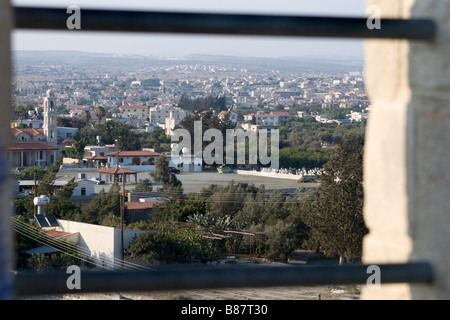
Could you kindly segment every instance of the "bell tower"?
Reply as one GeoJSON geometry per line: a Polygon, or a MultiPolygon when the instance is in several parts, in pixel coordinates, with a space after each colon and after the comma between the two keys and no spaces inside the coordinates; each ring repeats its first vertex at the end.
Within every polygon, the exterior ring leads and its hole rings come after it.
{"type": "Polygon", "coordinates": [[[44,123],[43,127],[44,131],[48,145],[55,146],[56,148],[57,142],[57,133],[56,110],[55,111],[56,104],[56,98],[54,92],[51,87],[47,92],[45,98],[44,96],[44,100],[43,113],[44,123]]]}

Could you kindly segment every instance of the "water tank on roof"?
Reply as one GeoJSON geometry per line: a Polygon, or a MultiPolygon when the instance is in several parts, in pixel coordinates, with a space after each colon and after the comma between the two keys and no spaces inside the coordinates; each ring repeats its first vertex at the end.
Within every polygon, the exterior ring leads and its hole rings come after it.
{"type": "Polygon", "coordinates": [[[36,197],[33,200],[34,205],[39,206],[46,205],[50,202],[50,198],[49,197],[45,195],[40,195],[42,196],[36,197]]]}

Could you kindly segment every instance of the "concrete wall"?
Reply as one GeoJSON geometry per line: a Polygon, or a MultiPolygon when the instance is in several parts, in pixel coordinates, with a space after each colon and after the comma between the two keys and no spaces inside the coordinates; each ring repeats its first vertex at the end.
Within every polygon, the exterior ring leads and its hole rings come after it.
{"type": "Polygon", "coordinates": [[[264,177],[268,177],[280,179],[297,180],[301,179],[303,177],[300,175],[289,174],[279,173],[272,173],[255,171],[247,170],[234,170],[237,174],[244,175],[259,176],[264,177]]]}
{"type": "Polygon", "coordinates": [[[369,231],[363,242],[363,261],[370,264],[421,261],[427,261],[432,264],[435,277],[433,285],[382,285],[380,289],[369,289],[363,286],[361,295],[365,299],[450,299],[450,261],[447,250],[450,239],[450,171],[448,167],[450,136],[450,0],[369,0],[366,4],[379,6],[383,18],[410,18],[421,17],[432,18],[438,23],[438,36],[433,42],[410,42],[403,40],[367,40],[366,45],[366,87],[373,107],[368,122],[364,168],[365,203],[364,215],[369,231]],[[393,116],[385,117],[388,113],[393,116]]]}
{"type": "MultiPolygon", "coordinates": [[[[65,220],[58,220],[59,223],[63,231],[68,232],[79,233],[79,241],[78,245],[82,248],[88,250],[97,265],[101,267],[102,265],[107,267],[116,269],[121,267],[121,230],[117,228],[96,225],[71,221],[65,220]]],[[[126,249],[132,242],[134,237],[144,232],[144,231],[124,229],[124,248],[126,249]]]]}

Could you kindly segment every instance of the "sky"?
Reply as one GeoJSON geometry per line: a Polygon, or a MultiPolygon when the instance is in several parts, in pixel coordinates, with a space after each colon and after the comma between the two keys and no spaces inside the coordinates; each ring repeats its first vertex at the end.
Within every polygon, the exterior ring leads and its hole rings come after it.
{"type": "MultiPolygon", "coordinates": [[[[193,54],[209,54],[254,57],[311,56],[329,56],[356,58],[363,58],[363,40],[329,39],[308,38],[228,36],[157,34],[113,33],[91,32],[75,30],[59,31],[29,31],[19,30],[12,33],[12,50],[74,50],[88,52],[93,52],[127,54],[138,54],[154,56],[169,56],[178,57],[193,54]]],[[[118,9],[197,12],[304,15],[365,17],[365,0],[211,0],[106,0],[39,0],[12,0],[13,6],[45,6],[66,8],[71,5],[78,5],[81,9],[81,29],[83,8],[99,8],[111,10],[118,9]]]]}

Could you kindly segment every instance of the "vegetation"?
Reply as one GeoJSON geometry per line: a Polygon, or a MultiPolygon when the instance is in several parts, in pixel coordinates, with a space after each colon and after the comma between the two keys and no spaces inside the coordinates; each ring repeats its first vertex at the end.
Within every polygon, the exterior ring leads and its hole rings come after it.
{"type": "Polygon", "coordinates": [[[218,113],[227,110],[226,96],[217,96],[209,95],[205,98],[199,97],[193,99],[188,96],[184,94],[180,97],[177,106],[179,108],[191,111],[206,110],[212,109],[218,113]]]}
{"type": "Polygon", "coordinates": [[[150,172],[150,176],[152,177],[155,182],[162,184],[161,190],[165,191],[169,194],[174,194],[175,196],[183,194],[182,184],[176,176],[176,174],[171,171],[169,165],[169,161],[167,157],[163,155],[160,155],[155,162],[155,172],[150,172]]]}
{"type": "Polygon", "coordinates": [[[191,229],[185,228],[170,228],[160,232],[148,232],[138,236],[134,242],[130,247],[129,251],[133,259],[140,259],[150,263],[157,261],[169,263],[177,262],[179,263],[199,261],[203,263],[216,260],[217,258],[217,252],[212,243],[191,229]]]}
{"type": "Polygon", "coordinates": [[[362,248],[362,238],[367,232],[363,218],[363,187],[362,183],[363,173],[362,168],[364,136],[352,134],[345,137],[339,146],[334,157],[324,167],[325,171],[321,178],[321,188],[314,193],[314,201],[309,204],[305,221],[310,230],[310,243],[322,249],[329,256],[339,256],[341,263],[344,259],[348,261],[361,258],[362,248]]]}
{"type": "MultiPolygon", "coordinates": [[[[165,204],[153,208],[152,220],[128,225],[127,227],[145,230],[151,226],[155,232],[147,232],[137,238],[130,248],[131,257],[151,262],[181,263],[196,261],[206,262],[215,260],[223,253],[250,253],[270,259],[286,261],[294,250],[299,248],[321,250],[329,257],[350,261],[361,258],[362,237],[367,233],[362,216],[363,199],[362,176],[362,160],[365,124],[321,124],[310,118],[292,118],[280,128],[280,168],[325,168],[319,188],[292,194],[281,192],[267,193],[263,186],[232,182],[225,186],[211,185],[203,188],[199,194],[184,194],[182,183],[169,168],[169,160],[164,155],[155,160],[156,169],[148,179],[140,180],[134,188],[134,192],[148,192],[154,190],[155,183],[162,186],[158,189],[164,192],[165,204]],[[212,240],[208,237],[219,233],[225,235],[222,240],[212,240]]],[[[54,182],[60,161],[50,168],[30,167],[15,175],[17,179],[33,180],[35,173],[39,180],[38,195],[45,194],[52,198],[46,210],[60,218],[102,225],[120,226],[120,187],[116,182],[107,193],[103,190],[83,208],[70,201],[75,184],[74,179],[55,194],[54,182]]],[[[74,145],[65,150],[68,157],[82,158],[85,145],[97,143],[96,136],[101,136],[104,143],[113,143],[119,138],[120,150],[138,150],[144,147],[170,151],[170,139],[161,128],[157,128],[151,133],[138,134],[132,131],[133,127],[113,121],[101,122],[107,112],[99,106],[95,111],[98,121],[91,121],[89,112],[84,113],[83,118],[78,120],[58,118],[58,125],[79,128],[74,145]]],[[[225,136],[226,129],[233,129],[234,125],[228,118],[220,119],[213,114],[227,109],[226,96],[210,96],[192,99],[183,94],[178,103],[179,107],[193,112],[179,124],[194,136],[194,121],[202,121],[202,133],[211,128],[217,129],[225,136]]],[[[20,264],[39,268],[60,266],[70,261],[69,257],[54,256],[47,260],[41,255],[34,256],[30,259],[23,255],[24,250],[38,244],[17,235],[18,260],[20,264]]],[[[16,212],[22,219],[33,218],[33,208],[32,198],[14,200],[16,212]]],[[[141,82],[144,87],[160,86],[160,79],[148,79],[141,82]]],[[[346,110],[325,111],[333,118],[344,118],[346,110]]],[[[16,110],[18,117],[25,117],[30,107],[22,107],[16,110]]],[[[210,142],[204,142],[204,148],[210,142]]]]}

